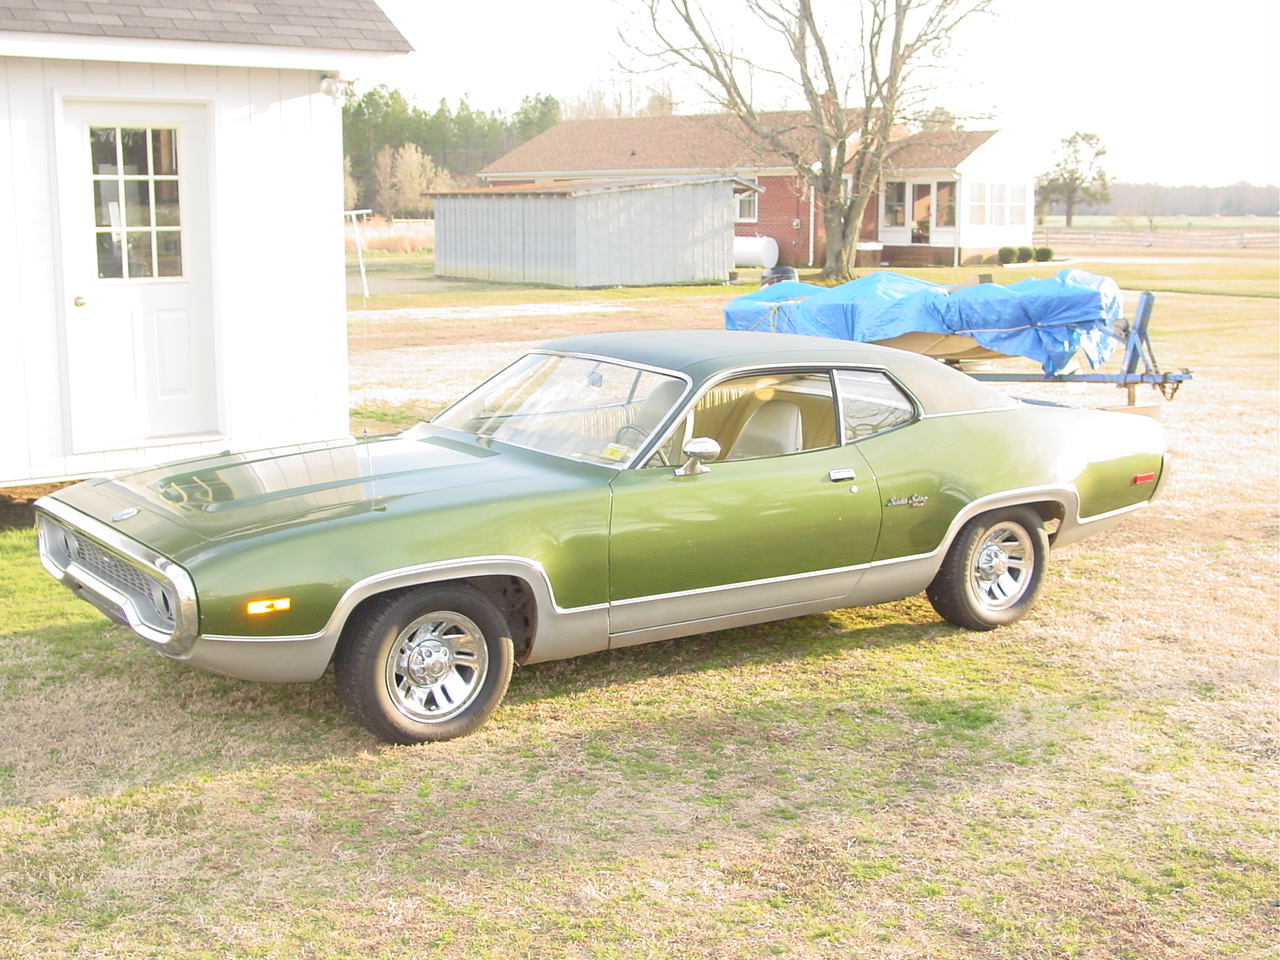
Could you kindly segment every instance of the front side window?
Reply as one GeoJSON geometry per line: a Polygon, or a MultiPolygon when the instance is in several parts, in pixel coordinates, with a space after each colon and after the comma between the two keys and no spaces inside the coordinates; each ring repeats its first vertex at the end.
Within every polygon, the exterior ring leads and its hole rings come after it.
{"type": "Polygon", "coordinates": [[[136,279],[175,278],[183,276],[178,157],[178,130],[171,128],[91,127],[89,133],[95,219],[94,226],[98,275],[99,279],[136,279]]]}
{"type": "Polygon", "coordinates": [[[832,447],[838,443],[838,430],[830,374],[825,372],[762,372],[723,381],[708,389],[696,402],[691,412],[681,420],[647,465],[666,466],[680,463],[680,449],[688,439],[705,437],[715,440],[721,448],[721,460],[730,461],[758,459],[832,447]]]}
{"type": "Polygon", "coordinates": [[[914,406],[893,381],[883,374],[875,371],[841,370],[836,372],[840,403],[842,436],[846,444],[902,425],[912,420],[915,414],[914,406]]]}
{"type": "Polygon", "coordinates": [[[685,391],[686,382],[672,375],[588,357],[530,354],[520,359],[440,414],[433,422],[489,439],[556,455],[612,466],[626,466],[667,416],[685,391]]]}

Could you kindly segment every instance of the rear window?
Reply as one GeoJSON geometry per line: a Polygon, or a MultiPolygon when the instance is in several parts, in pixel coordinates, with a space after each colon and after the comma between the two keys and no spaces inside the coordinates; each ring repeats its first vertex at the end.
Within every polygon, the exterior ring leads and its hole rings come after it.
{"type": "Polygon", "coordinates": [[[933,415],[1010,408],[1016,406],[1018,401],[989,386],[943,364],[935,361],[932,369],[927,368],[923,371],[911,370],[911,378],[904,377],[903,382],[922,405],[926,415],[933,415]]]}

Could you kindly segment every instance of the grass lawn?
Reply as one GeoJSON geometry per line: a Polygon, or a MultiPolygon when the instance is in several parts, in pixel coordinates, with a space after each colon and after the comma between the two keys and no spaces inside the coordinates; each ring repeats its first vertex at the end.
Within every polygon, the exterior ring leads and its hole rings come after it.
{"type": "MultiPolygon", "coordinates": [[[[505,704],[477,737],[408,749],[377,744],[341,712],[330,679],[299,687],[249,684],[194,672],[162,660],[63,592],[38,567],[28,530],[0,531],[0,722],[9,731],[0,758],[0,957],[548,959],[929,958],[936,960],[1051,958],[1200,958],[1273,956],[1277,911],[1276,829],[1277,465],[1277,309],[1265,297],[1188,294],[1161,299],[1154,333],[1160,358],[1197,375],[1162,412],[1177,471],[1165,498],[1121,527],[1054,554],[1044,597],[1029,619],[984,635],[944,625],[921,597],[520,669],[505,704]]],[[[732,290],[635,292],[671,323],[709,323],[732,290]]],[[[575,291],[454,291],[466,303],[520,303],[575,291]]],[[[481,343],[529,334],[497,323],[454,328],[452,340],[481,343]]],[[[1074,400],[1119,402],[1115,388],[1104,388],[1074,400]]],[[[407,323],[399,336],[415,343],[435,335],[407,323]]],[[[1204,275],[1235,293],[1250,279],[1204,275]]],[[[614,323],[644,323],[645,312],[612,314],[614,323]]]]}

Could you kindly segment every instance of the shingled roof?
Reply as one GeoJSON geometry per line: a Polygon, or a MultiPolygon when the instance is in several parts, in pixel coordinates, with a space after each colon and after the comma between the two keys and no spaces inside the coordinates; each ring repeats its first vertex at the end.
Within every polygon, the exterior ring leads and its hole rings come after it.
{"type": "Polygon", "coordinates": [[[886,167],[892,170],[946,170],[953,169],[992,137],[998,131],[975,131],[942,130],[915,133],[892,143],[886,160],[886,167]]]}
{"type": "MultiPolygon", "coordinates": [[[[571,120],[560,122],[482,169],[481,177],[561,173],[684,171],[711,171],[725,172],[747,168],[765,169],[791,166],[783,156],[752,142],[741,122],[728,114],[571,120]]],[[[766,115],[772,123],[805,122],[804,113],[766,115]]]]}
{"type": "Polygon", "coordinates": [[[409,52],[412,48],[374,0],[191,0],[0,0],[0,31],[87,36],[107,38],[195,41],[392,53],[409,52]]]}
{"type": "MultiPolygon", "coordinates": [[[[587,174],[730,172],[744,170],[790,169],[787,158],[756,143],[737,119],[727,114],[705,115],[619,118],[565,121],[536,136],[484,168],[480,175],[487,179],[519,178],[526,176],[569,176],[587,174]]],[[[952,169],[996,132],[942,131],[912,134],[894,142],[887,162],[895,169],[952,169]]],[[[777,126],[796,124],[798,137],[808,116],[799,112],[766,114],[768,121],[777,126]]]]}

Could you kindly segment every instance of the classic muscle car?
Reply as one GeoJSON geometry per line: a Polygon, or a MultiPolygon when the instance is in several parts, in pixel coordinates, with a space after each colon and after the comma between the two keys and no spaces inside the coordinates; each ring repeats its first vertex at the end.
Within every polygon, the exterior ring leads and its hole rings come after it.
{"type": "Polygon", "coordinates": [[[1015,400],[937,361],[902,351],[806,336],[722,331],[593,334],[551,342],[519,359],[436,416],[399,434],[187,461],[71,486],[37,502],[40,555],[49,573],[167,657],[243,679],[313,682],[333,663],[339,695],[355,718],[378,737],[397,744],[449,739],[471,733],[494,713],[514,665],[926,593],[941,617],[970,630],[990,630],[1023,617],[1041,590],[1048,549],[1105,529],[1150,502],[1168,475],[1160,427],[1148,418],[1015,400]]]}

